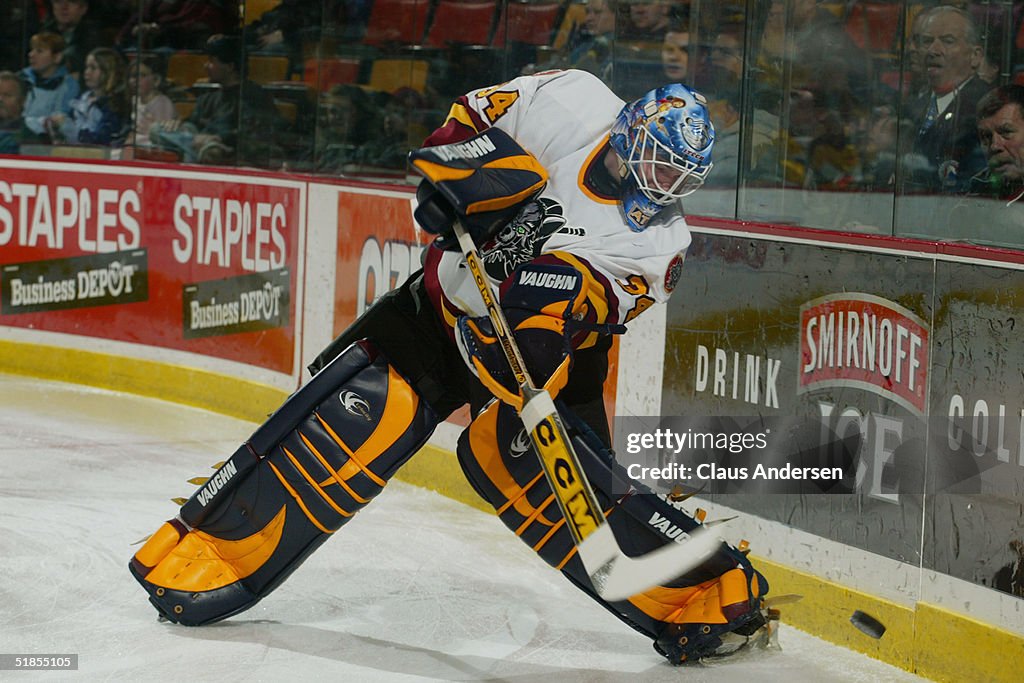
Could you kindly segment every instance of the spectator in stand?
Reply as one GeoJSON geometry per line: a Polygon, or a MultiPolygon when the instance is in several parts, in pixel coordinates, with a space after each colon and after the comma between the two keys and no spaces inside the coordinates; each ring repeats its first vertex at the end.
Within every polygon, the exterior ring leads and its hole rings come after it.
{"type": "Polygon", "coordinates": [[[52,114],[70,112],[71,103],[80,93],[79,83],[61,63],[65,44],[63,39],[58,33],[42,32],[31,36],[28,58],[29,65],[20,72],[20,76],[28,84],[29,90],[25,105],[24,114],[26,124],[33,133],[40,135],[46,134],[45,121],[52,114]]]}
{"type": "Polygon", "coordinates": [[[210,82],[221,86],[201,95],[188,118],[154,123],[150,130],[150,140],[153,145],[177,151],[185,161],[218,164],[239,161],[257,163],[265,158],[282,123],[271,95],[254,82],[244,78],[242,41],[238,36],[214,35],[208,39],[206,68],[210,82]]]}
{"type": "Polygon", "coordinates": [[[163,91],[164,81],[164,61],[158,54],[146,53],[137,58],[129,67],[129,92],[134,94],[133,115],[133,127],[127,143],[137,146],[150,146],[149,131],[153,124],[159,121],[173,120],[176,116],[176,111],[173,103],[163,91]]]}
{"type": "Polygon", "coordinates": [[[912,96],[916,96],[929,90],[925,64],[925,52],[922,47],[922,29],[924,22],[928,15],[928,11],[918,11],[912,21],[909,35],[907,40],[904,61],[904,72],[903,77],[906,83],[904,92],[908,93],[912,96]]]}
{"type": "Polygon", "coordinates": [[[65,44],[63,56],[63,63],[70,73],[81,82],[81,76],[86,56],[95,48],[101,46],[102,27],[89,13],[90,5],[89,0],[52,0],[50,14],[42,25],[42,30],[57,33],[63,37],[65,44]]]}
{"type": "Polygon", "coordinates": [[[954,6],[939,6],[925,11],[926,15],[922,20],[919,47],[922,51],[924,71],[928,84],[928,90],[910,102],[907,111],[917,130],[912,137],[912,148],[902,156],[904,191],[933,191],[956,192],[963,191],[971,178],[984,169],[985,159],[977,135],[976,107],[979,99],[992,88],[976,75],[983,58],[981,35],[970,14],[954,6]]]}
{"type": "Polygon", "coordinates": [[[914,135],[909,127],[902,123],[897,116],[897,109],[894,103],[882,103],[875,107],[869,116],[862,120],[858,133],[860,137],[859,147],[862,159],[863,179],[861,189],[868,191],[893,191],[896,174],[898,143],[901,135],[914,135]]]}
{"type": "MultiPolygon", "coordinates": [[[[615,37],[614,62],[612,88],[621,98],[628,100],[637,98],[647,91],[664,84],[662,65],[663,39],[670,26],[670,6],[667,0],[658,0],[639,2],[627,0],[625,18],[620,17],[615,37]]],[[[675,26],[676,32],[685,31],[689,36],[688,17],[675,26]]]]}
{"type": "Polygon", "coordinates": [[[685,22],[674,22],[670,23],[664,35],[661,52],[661,61],[664,78],[659,79],[659,82],[664,82],[689,83],[693,82],[691,75],[690,62],[691,48],[689,28],[685,22]]]}
{"type": "Polygon", "coordinates": [[[111,48],[95,48],[86,58],[83,74],[83,79],[87,90],[74,100],[68,114],[59,113],[51,115],[47,120],[47,128],[53,140],[62,140],[69,143],[103,145],[117,147],[122,145],[130,129],[130,97],[127,86],[127,69],[123,58],[111,48]]]}
{"type": "Polygon", "coordinates": [[[319,119],[316,132],[314,151],[314,166],[318,172],[343,173],[347,166],[359,163],[361,147],[370,137],[373,123],[378,120],[375,108],[366,92],[356,85],[339,84],[334,86],[321,98],[319,106],[319,119]]]}
{"type": "Polygon", "coordinates": [[[773,168],[777,162],[780,123],[778,117],[760,108],[754,108],[742,132],[745,136],[749,156],[745,159],[741,158],[741,86],[739,76],[724,67],[712,66],[704,75],[704,84],[701,91],[708,100],[707,108],[715,129],[714,167],[706,183],[707,187],[736,188],[742,170],[743,179],[747,184],[756,183],[759,179],[754,169],[773,168]]]}
{"type": "Polygon", "coordinates": [[[18,154],[21,144],[40,141],[38,136],[31,132],[26,126],[23,114],[23,110],[26,96],[24,83],[15,72],[4,70],[0,72],[0,154],[18,154]]]}
{"type": "Polygon", "coordinates": [[[122,48],[157,49],[177,50],[182,49],[203,49],[207,40],[211,35],[233,33],[239,25],[238,3],[227,0],[141,0],[141,9],[129,18],[117,35],[116,45],[122,48]]]}
{"type": "Polygon", "coordinates": [[[862,180],[860,154],[851,135],[872,108],[876,87],[871,76],[871,61],[869,55],[853,43],[836,16],[813,0],[771,0],[750,68],[757,77],[747,79],[749,96],[755,107],[761,107],[780,118],[779,146],[776,164],[759,169],[758,175],[769,184],[773,173],[775,184],[805,189],[844,189],[859,185],[862,180]]]}
{"type": "Polygon", "coordinates": [[[619,39],[624,41],[648,43],[654,45],[660,44],[665,32],[669,28],[671,7],[668,0],[650,0],[646,2],[640,2],[633,0],[627,0],[627,20],[622,27],[618,35],[619,39]]]}
{"type": "Polygon", "coordinates": [[[776,149],[762,154],[750,177],[755,178],[763,184],[810,190],[844,190],[859,187],[863,178],[860,153],[844,122],[857,120],[851,109],[855,104],[846,100],[838,110],[830,103],[835,94],[809,84],[794,87],[788,94],[787,119],[780,118],[776,149]]]}
{"type": "MultiPolygon", "coordinates": [[[[892,91],[890,100],[878,99],[869,113],[862,118],[856,132],[859,137],[859,147],[862,159],[863,179],[861,189],[868,191],[893,191],[900,157],[900,140],[906,149],[916,134],[917,126],[914,122],[897,116],[897,105],[898,93],[892,91]]],[[[925,64],[925,52],[922,48],[922,28],[928,12],[918,11],[913,17],[905,46],[905,55],[903,61],[903,92],[912,98],[930,95],[925,64]]]]}
{"type": "Polygon", "coordinates": [[[731,73],[738,79],[742,79],[744,62],[743,61],[744,41],[743,26],[730,26],[719,31],[715,37],[710,49],[708,57],[708,64],[713,69],[722,69],[731,73]]]}
{"type": "Polygon", "coordinates": [[[523,72],[528,73],[545,70],[574,68],[587,71],[597,76],[606,82],[610,82],[612,66],[612,50],[616,35],[616,0],[587,0],[582,30],[568,47],[567,52],[542,65],[526,67],[523,72]]]}
{"type": "Polygon", "coordinates": [[[1024,194],[1024,86],[1011,84],[993,89],[980,99],[977,106],[978,134],[987,163],[986,168],[972,179],[971,188],[972,193],[998,197],[1008,201],[1007,206],[1019,200],[1024,194]]]}

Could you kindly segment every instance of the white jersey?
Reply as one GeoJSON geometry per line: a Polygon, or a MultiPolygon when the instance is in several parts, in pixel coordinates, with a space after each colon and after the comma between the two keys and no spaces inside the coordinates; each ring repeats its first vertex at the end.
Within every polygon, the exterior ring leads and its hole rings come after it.
{"type": "MultiPolygon", "coordinates": [[[[603,196],[587,181],[589,168],[599,162],[612,124],[624,104],[596,77],[584,71],[569,70],[519,77],[504,84],[471,92],[457,102],[449,115],[449,128],[459,128],[466,137],[491,126],[501,128],[538,159],[549,173],[549,182],[537,200],[528,207],[480,253],[492,282],[499,284],[521,264],[535,259],[566,263],[582,271],[588,284],[589,320],[599,323],[626,323],[654,303],[667,301],[679,277],[684,255],[690,241],[689,229],[679,209],[665,208],[642,233],[629,229],[617,197],[603,196]]],[[[427,286],[440,291],[440,308],[449,324],[460,314],[483,317],[487,313],[460,253],[430,249],[426,266],[427,286]]]]}

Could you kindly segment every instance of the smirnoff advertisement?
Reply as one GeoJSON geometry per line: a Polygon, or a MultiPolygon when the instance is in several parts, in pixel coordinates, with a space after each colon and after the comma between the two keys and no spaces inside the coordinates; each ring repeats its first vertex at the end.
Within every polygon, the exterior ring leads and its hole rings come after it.
{"type": "Polygon", "coordinates": [[[668,313],[661,427],[676,425],[673,435],[717,434],[726,423],[730,434],[763,434],[766,446],[741,454],[716,450],[714,475],[728,482],[713,481],[711,465],[663,455],[658,465],[679,463],[674,472],[689,472],[692,486],[721,494],[720,502],[854,546],[1016,594],[1024,588],[1009,581],[1009,568],[1024,560],[1024,520],[1020,506],[1024,474],[1024,376],[1014,362],[1024,356],[1024,339],[1015,328],[1024,317],[1024,271],[908,255],[775,242],[736,236],[696,234],[668,313]],[[822,465],[838,465],[835,482],[757,483],[754,474],[768,470],[822,477],[829,473],[822,465]],[[771,429],[788,424],[787,438],[777,439],[771,429]],[[816,442],[815,450],[796,445],[800,439],[816,442]]]}

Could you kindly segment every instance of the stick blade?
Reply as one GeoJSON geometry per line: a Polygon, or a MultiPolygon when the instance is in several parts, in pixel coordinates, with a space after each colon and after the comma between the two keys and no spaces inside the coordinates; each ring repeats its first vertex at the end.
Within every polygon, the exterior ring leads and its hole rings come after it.
{"type": "Polygon", "coordinates": [[[700,565],[719,549],[723,541],[719,536],[703,527],[698,528],[683,542],[674,542],[642,556],[630,557],[623,554],[616,541],[609,525],[603,524],[579,545],[579,553],[596,591],[603,599],[610,601],[620,601],[676,578],[700,565]]]}

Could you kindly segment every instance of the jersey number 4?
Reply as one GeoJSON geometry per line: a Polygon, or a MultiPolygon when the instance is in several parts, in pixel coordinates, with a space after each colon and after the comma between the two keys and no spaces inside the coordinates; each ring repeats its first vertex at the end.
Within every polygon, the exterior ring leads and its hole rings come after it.
{"type": "Polygon", "coordinates": [[[487,106],[483,109],[483,113],[492,124],[502,117],[519,98],[519,94],[517,90],[509,91],[501,91],[492,89],[479,92],[477,97],[487,100],[487,106]]]}

